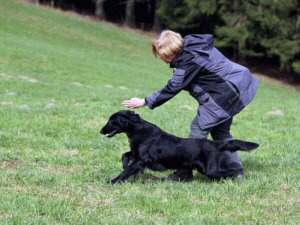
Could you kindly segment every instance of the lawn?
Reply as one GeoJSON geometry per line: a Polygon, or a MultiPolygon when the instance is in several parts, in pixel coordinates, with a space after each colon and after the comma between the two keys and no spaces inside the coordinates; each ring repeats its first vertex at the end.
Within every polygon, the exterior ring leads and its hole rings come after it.
{"type": "MultiPolygon", "coordinates": [[[[225,180],[217,182],[208,180],[195,172],[195,180],[188,183],[153,181],[150,177],[167,175],[173,171],[158,173],[147,170],[136,179],[113,187],[106,182],[121,171],[120,157],[122,153],[129,150],[127,138],[123,134],[110,139],[99,135],[99,131],[111,114],[121,109],[121,101],[135,96],[143,97],[160,88],[166,83],[172,72],[167,65],[154,59],[151,53],[149,36],[107,23],[102,23],[72,14],[30,4],[20,0],[1,0],[0,7],[0,201],[0,224],[299,224],[300,218],[300,92],[288,86],[261,81],[256,99],[235,118],[231,131],[235,138],[258,142],[261,147],[250,153],[240,153],[245,169],[245,179],[240,181],[225,180]]],[[[156,124],[168,132],[181,137],[188,137],[190,122],[196,113],[197,103],[185,93],[180,94],[154,111],[146,108],[135,110],[145,119],[156,124]]]]}

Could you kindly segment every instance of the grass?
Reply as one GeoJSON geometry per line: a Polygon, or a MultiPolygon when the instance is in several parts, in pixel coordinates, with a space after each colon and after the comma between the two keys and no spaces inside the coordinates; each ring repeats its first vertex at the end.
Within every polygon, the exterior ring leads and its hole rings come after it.
{"type": "MultiPolygon", "coordinates": [[[[162,87],[169,78],[172,71],[164,64],[155,60],[151,54],[149,37],[108,24],[94,21],[16,0],[2,0],[0,6],[0,200],[0,224],[300,224],[300,167],[299,156],[300,130],[299,103],[300,93],[287,86],[280,86],[265,82],[261,82],[256,99],[235,118],[232,128],[233,137],[260,143],[260,148],[253,152],[240,154],[245,168],[246,178],[241,181],[226,180],[219,182],[213,182],[195,173],[196,179],[191,183],[155,182],[149,179],[152,175],[159,176],[166,175],[172,172],[156,173],[148,170],[136,180],[115,186],[108,185],[106,181],[117,175],[121,170],[120,155],[129,149],[127,139],[124,134],[108,139],[98,135],[99,129],[104,125],[110,114],[121,109],[120,102],[134,96],[143,97],[162,87]]],[[[142,117],[158,125],[166,131],[179,136],[186,137],[189,131],[189,124],[196,112],[197,103],[185,93],[181,93],[164,105],[152,111],[146,108],[136,110],[142,117]]]]}

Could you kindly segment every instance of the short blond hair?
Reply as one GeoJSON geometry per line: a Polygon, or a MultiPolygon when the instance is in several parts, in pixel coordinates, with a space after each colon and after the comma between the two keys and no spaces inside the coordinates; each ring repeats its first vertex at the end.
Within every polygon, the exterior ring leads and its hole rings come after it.
{"type": "Polygon", "coordinates": [[[178,33],[174,32],[170,30],[163,30],[159,36],[152,41],[152,51],[155,57],[157,58],[175,56],[177,55],[183,46],[183,41],[182,36],[178,33]]]}

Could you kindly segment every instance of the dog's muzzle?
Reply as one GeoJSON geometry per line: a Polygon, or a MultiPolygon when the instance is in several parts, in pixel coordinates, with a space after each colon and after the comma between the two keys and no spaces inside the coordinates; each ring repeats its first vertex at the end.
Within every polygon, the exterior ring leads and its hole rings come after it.
{"type": "Polygon", "coordinates": [[[118,129],[113,130],[113,131],[108,133],[104,131],[103,130],[103,129],[99,132],[109,138],[114,136],[118,131],[118,129]]]}

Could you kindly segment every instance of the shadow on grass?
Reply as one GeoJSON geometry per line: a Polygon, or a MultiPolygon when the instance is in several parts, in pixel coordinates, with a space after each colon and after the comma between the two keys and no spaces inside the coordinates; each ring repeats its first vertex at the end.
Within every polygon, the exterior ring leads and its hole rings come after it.
{"type": "MultiPolygon", "coordinates": [[[[161,174],[163,175],[155,175],[149,174],[143,173],[145,174],[140,174],[137,179],[132,179],[131,182],[136,182],[138,181],[144,184],[153,183],[157,183],[170,182],[181,182],[179,181],[173,181],[168,179],[167,177],[173,173],[170,169],[171,173],[167,175],[164,173],[161,174]]],[[[193,181],[210,182],[214,182],[214,181],[197,172],[195,169],[193,173],[194,175],[194,179],[190,181],[184,181],[181,183],[188,183],[193,181]]]]}
{"type": "Polygon", "coordinates": [[[241,163],[243,163],[244,170],[250,171],[254,171],[258,172],[265,171],[267,166],[267,165],[264,164],[258,161],[254,161],[253,159],[248,159],[250,160],[245,160],[241,163]]]}
{"type": "MultiPolygon", "coordinates": [[[[155,183],[169,182],[170,180],[167,179],[168,175],[171,175],[174,171],[170,170],[170,173],[164,172],[160,174],[162,175],[156,174],[154,175],[150,173],[141,173],[129,179],[127,182],[132,183],[136,183],[136,182],[144,184],[155,183]]],[[[267,165],[264,164],[260,162],[256,161],[252,159],[247,159],[249,160],[244,160],[243,163],[244,171],[253,172],[262,172],[266,170],[267,165]]],[[[197,181],[205,183],[212,183],[221,181],[223,179],[211,179],[198,172],[195,169],[193,173],[195,178],[191,181],[197,181]]],[[[175,182],[180,182],[178,181],[172,181],[175,182]]]]}

